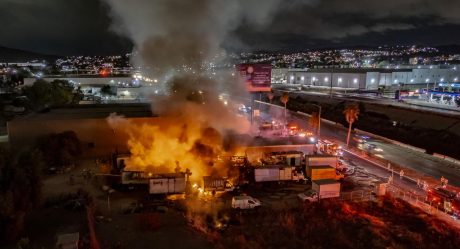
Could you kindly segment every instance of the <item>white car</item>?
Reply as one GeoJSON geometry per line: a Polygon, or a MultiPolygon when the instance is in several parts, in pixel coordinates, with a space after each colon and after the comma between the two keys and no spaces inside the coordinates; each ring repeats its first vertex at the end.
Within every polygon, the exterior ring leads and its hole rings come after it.
{"type": "Polygon", "coordinates": [[[243,195],[241,196],[236,196],[232,198],[232,202],[231,204],[233,209],[252,209],[261,206],[261,202],[257,199],[250,196],[243,195]]]}
{"type": "Polygon", "coordinates": [[[303,202],[317,202],[318,200],[318,195],[317,193],[313,191],[313,192],[302,193],[298,194],[298,198],[303,202]]]}

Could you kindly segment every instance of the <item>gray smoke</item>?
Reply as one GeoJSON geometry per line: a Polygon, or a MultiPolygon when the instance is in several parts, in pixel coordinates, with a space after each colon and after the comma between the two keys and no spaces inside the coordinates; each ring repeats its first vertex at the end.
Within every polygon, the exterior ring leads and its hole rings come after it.
{"type": "Polygon", "coordinates": [[[229,32],[235,29],[244,22],[254,26],[262,27],[271,21],[275,11],[282,6],[288,7],[301,2],[296,0],[285,1],[279,0],[267,0],[261,1],[251,0],[125,0],[105,0],[111,8],[112,17],[114,21],[112,28],[117,32],[128,37],[134,42],[136,54],[134,64],[143,68],[143,72],[154,76],[171,74],[176,76],[178,71],[199,72],[208,67],[209,63],[217,61],[226,54],[221,48],[221,44],[228,36],[229,32]]]}

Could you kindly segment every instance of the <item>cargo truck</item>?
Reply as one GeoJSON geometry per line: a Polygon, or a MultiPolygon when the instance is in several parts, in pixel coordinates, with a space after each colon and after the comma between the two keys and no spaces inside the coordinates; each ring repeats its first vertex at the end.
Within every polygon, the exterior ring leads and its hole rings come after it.
{"type": "Polygon", "coordinates": [[[324,179],[322,180],[316,180],[312,181],[312,190],[318,194],[319,199],[331,198],[335,198],[340,197],[340,182],[330,179],[324,179]]]}
{"type": "Polygon", "coordinates": [[[295,167],[287,166],[264,166],[262,167],[256,167],[254,170],[255,182],[259,182],[282,181],[297,181],[306,180],[302,172],[295,169],[295,167]]]}
{"type": "Polygon", "coordinates": [[[149,178],[149,194],[170,194],[185,193],[186,187],[186,178],[184,173],[172,173],[170,174],[166,174],[156,175],[149,178]]]}
{"type": "Polygon", "coordinates": [[[234,188],[233,184],[226,178],[222,177],[206,176],[204,176],[203,179],[203,184],[202,184],[204,191],[232,191],[234,188]]]}
{"type": "Polygon", "coordinates": [[[323,165],[319,166],[307,167],[307,177],[309,177],[312,181],[316,180],[331,179],[336,180],[340,180],[344,178],[344,175],[338,173],[336,169],[335,168],[328,165],[323,165]]]}
{"type": "Polygon", "coordinates": [[[337,168],[338,164],[338,158],[337,156],[325,155],[308,155],[305,157],[306,161],[306,165],[307,167],[314,166],[327,165],[337,168]]]}

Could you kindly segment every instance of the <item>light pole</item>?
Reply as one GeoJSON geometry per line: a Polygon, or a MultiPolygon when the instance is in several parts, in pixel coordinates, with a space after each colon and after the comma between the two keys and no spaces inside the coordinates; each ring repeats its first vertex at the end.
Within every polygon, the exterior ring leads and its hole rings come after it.
{"type": "Polygon", "coordinates": [[[109,189],[107,192],[107,204],[109,213],[111,212],[110,203],[110,196],[114,191],[114,189],[109,189]]]}
{"type": "Polygon", "coordinates": [[[317,133],[318,139],[320,138],[320,134],[321,122],[321,111],[322,109],[320,105],[312,104],[310,104],[319,108],[318,119],[318,128],[317,133]]]}
{"type": "Polygon", "coordinates": [[[429,101],[429,80],[428,77],[425,81],[427,85],[426,87],[427,101],[429,101]]]}
{"type": "Polygon", "coordinates": [[[333,81],[333,73],[334,67],[332,67],[331,70],[330,77],[331,75],[330,82],[330,98],[332,98],[333,81]]]}

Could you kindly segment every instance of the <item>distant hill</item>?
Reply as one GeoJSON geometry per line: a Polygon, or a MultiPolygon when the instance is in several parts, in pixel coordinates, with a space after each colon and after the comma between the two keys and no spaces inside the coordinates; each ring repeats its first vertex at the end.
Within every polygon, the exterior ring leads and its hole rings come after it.
{"type": "Polygon", "coordinates": [[[0,63],[9,62],[26,62],[34,60],[45,60],[49,62],[56,60],[59,56],[51,55],[47,55],[28,51],[0,46],[0,63]]]}
{"type": "Polygon", "coordinates": [[[460,45],[456,44],[452,44],[450,45],[444,45],[435,47],[442,53],[453,54],[460,54],[460,45]]]}

